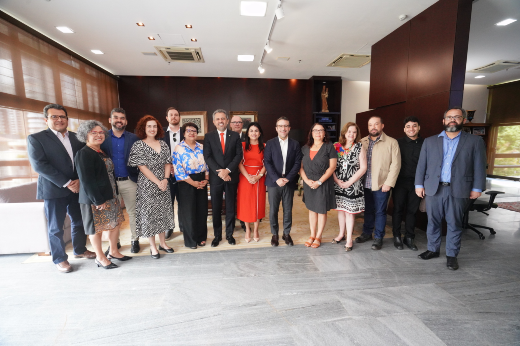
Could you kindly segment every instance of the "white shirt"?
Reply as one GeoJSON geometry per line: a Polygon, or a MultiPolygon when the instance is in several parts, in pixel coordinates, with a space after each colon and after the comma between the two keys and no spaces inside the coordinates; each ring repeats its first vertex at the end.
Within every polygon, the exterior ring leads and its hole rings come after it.
{"type": "Polygon", "coordinates": [[[171,153],[172,157],[176,146],[180,143],[180,127],[178,131],[174,132],[172,130],[169,125],[166,131],[168,131],[169,132],[171,148],[171,153]],[[176,141],[173,141],[173,136],[175,133],[176,141]]]}
{"type": "MultiPolygon", "coordinates": [[[[73,150],[70,142],[69,133],[67,130],[64,135],[55,130],[51,129],[52,132],[57,136],[60,141],[64,146],[71,160],[73,168],[74,170],[73,150]]],[[[71,181],[70,179],[63,187],[64,187],[68,186],[71,181]]]]}
{"type": "Polygon", "coordinates": [[[285,174],[286,163],[288,147],[288,137],[284,140],[283,140],[279,137],[278,136],[282,153],[283,161],[283,165],[282,174],[285,174]]]}

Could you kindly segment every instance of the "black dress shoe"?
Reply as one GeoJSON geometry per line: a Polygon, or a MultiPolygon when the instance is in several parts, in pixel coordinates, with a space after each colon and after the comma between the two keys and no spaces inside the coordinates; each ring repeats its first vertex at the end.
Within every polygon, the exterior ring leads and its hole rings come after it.
{"type": "Polygon", "coordinates": [[[214,238],[211,244],[211,247],[216,247],[220,244],[218,243],[222,240],[219,236],[218,238],[214,238]]]}
{"type": "Polygon", "coordinates": [[[453,257],[447,256],[447,268],[450,270],[456,270],[459,268],[458,261],[456,257],[453,257]]]}
{"type": "Polygon", "coordinates": [[[140,247],[139,240],[135,240],[137,241],[131,241],[131,253],[139,253],[140,251],[140,247]]]}
{"type": "Polygon", "coordinates": [[[404,244],[410,249],[414,251],[418,251],[418,249],[414,242],[414,238],[404,238],[403,243],[404,244]]]}
{"type": "Polygon", "coordinates": [[[403,242],[401,241],[401,237],[394,237],[394,245],[398,250],[402,250],[403,248],[403,242]]]}
{"type": "Polygon", "coordinates": [[[161,246],[159,246],[158,249],[162,251],[164,251],[168,253],[174,253],[174,252],[173,248],[167,249],[166,249],[161,246]]]}
{"type": "Polygon", "coordinates": [[[116,264],[112,263],[111,263],[106,266],[105,266],[96,259],[95,258],[95,262],[97,266],[97,267],[101,267],[105,269],[114,269],[119,267],[116,264]]]}
{"type": "Polygon", "coordinates": [[[355,237],[355,242],[358,243],[363,243],[369,240],[373,239],[372,236],[372,234],[368,234],[362,233],[361,235],[356,238],[355,237]]]}
{"type": "Polygon", "coordinates": [[[236,245],[236,242],[233,236],[229,236],[231,237],[227,237],[227,240],[230,245],[236,245]]]}
{"type": "Polygon", "coordinates": [[[380,238],[375,238],[371,248],[373,249],[371,250],[380,250],[382,248],[383,240],[380,238]]]}
{"type": "Polygon", "coordinates": [[[126,256],[120,257],[120,258],[110,255],[108,255],[107,259],[116,259],[120,261],[126,261],[132,259],[132,257],[126,256]]]}
{"type": "Polygon", "coordinates": [[[277,235],[272,235],[271,244],[273,247],[277,247],[279,244],[279,236],[277,235]]]}
{"type": "Polygon", "coordinates": [[[150,248],[150,253],[152,258],[154,259],[158,259],[160,258],[160,254],[159,252],[156,254],[155,255],[153,254],[151,249],[150,248]]]}
{"type": "Polygon", "coordinates": [[[418,257],[424,260],[428,260],[430,259],[439,257],[439,252],[433,252],[428,250],[418,255],[418,257]]]}
{"type": "Polygon", "coordinates": [[[282,237],[283,240],[285,241],[286,245],[293,246],[294,244],[292,239],[290,235],[289,234],[285,235],[285,233],[282,237]]]}
{"type": "Polygon", "coordinates": [[[166,231],[165,234],[165,238],[166,240],[170,239],[173,233],[173,229],[170,229],[166,231]]]}

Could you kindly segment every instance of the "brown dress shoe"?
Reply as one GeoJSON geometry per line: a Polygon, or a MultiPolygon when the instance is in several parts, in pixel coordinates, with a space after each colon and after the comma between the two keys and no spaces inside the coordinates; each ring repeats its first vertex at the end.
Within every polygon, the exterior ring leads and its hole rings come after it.
{"type": "Polygon", "coordinates": [[[73,256],[76,258],[96,259],[96,255],[95,253],[88,250],[87,250],[82,254],[73,256]]]}
{"type": "Polygon", "coordinates": [[[271,244],[273,247],[277,247],[279,244],[279,236],[277,235],[273,235],[272,237],[271,244]]]}
{"type": "Polygon", "coordinates": [[[285,235],[285,233],[282,237],[282,238],[285,242],[287,245],[292,246],[294,245],[293,241],[290,235],[289,234],[285,235]]]}
{"type": "Polygon", "coordinates": [[[71,266],[68,261],[63,261],[63,262],[56,264],[57,269],[61,272],[66,273],[72,272],[73,270],[71,266]]]}

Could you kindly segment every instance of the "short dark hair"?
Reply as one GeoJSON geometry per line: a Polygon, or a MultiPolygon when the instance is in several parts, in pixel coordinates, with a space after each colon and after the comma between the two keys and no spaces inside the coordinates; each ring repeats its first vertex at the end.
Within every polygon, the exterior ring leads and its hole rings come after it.
{"type": "Polygon", "coordinates": [[[276,120],[275,125],[279,122],[278,121],[282,120],[287,121],[289,122],[289,126],[290,126],[290,122],[288,118],[284,116],[280,117],[276,120]]]}
{"type": "Polygon", "coordinates": [[[448,111],[449,112],[451,110],[460,110],[464,119],[468,118],[467,117],[467,113],[466,110],[461,107],[455,106],[457,107],[451,107],[444,112],[444,114],[443,118],[445,118],[448,111]]]}
{"type": "Polygon", "coordinates": [[[375,118],[379,118],[382,125],[383,124],[384,124],[383,118],[382,117],[377,115],[374,115],[372,116],[367,120],[370,121],[370,119],[375,118]]]}
{"type": "Polygon", "coordinates": [[[138,122],[135,130],[135,134],[141,139],[145,139],[147,138],[146,131],[146,123],[149,121],[155,121],[157,125],[157,132],[155,136],[156,140],[160,139],[164,137],[164,132],[163,128],[158,120],[154,117],[150,115],[145,115],[145,116],[141,118],[138,122]]]}
{"type": "Polygon", "coordinates": [[[66,116],[68,117],[67,111],[66,110],[62,105],[56,104],[49,104],[44,107],[43,112],[44,117],[47,118],[48,116],[48,110],[51,109],[55,109],[64,111],[66,116]]]}
{"type": "Polygon", "coordinates": [[[318,125],[322,126],[324,130],[325,134],[325,136],[323,140],[324,143],[328,143],[330,141],[328,132],[326,130],[324,125],[319,123],[314,123],[311,128],[308,134],[307,144],[310,148],[314,144],[314,140],[312,136],[312,132],[314,128],[318,125]]]}
{"type": "Polygon", "coordinates": [[[420,124],[419,119],[417,117],[413,116],[409,116],[405,118],[403,122],[404,127],[409,122],[414,122],[418,124],[419,126],[420,124]]]}
{"type": "Polygon", "coordinates": [[[113,114],[114,113],[121,113],[126,116],[126,112],[123,108],[119,108],[117,107],[113,109],[112,108],[110,115],[111,118],[113,114]]]}
{"type": "Polygon", "coordinates": [[[196,129],[198,134],[199,130],[199,128],[195,123],[191,122],[186,122],[188,123],[184,123],[181,128],[183,133],[185,133],[187,127],[192,127],[196,129]]]}
{"type": "Polygon", "coordinates": [[[249,129],[254,126],[258,128],[260,135],[258,139],[259,153],[263,152],[265,146],[263,140],[263,131],[260,125],[260,123],[256,122],[250,122],[246,130],[245,149],[246,151],[250,151],[251,149],[250,139],[249,134],[249,129]]]}
{"type": "Polygon", "coordinates": [[[168,116],[169,111],[172,110],[177,110],[175,111],[179,112],[177,108],[173,107],[169,107],[166,111],[166,116],[168,116]]]}

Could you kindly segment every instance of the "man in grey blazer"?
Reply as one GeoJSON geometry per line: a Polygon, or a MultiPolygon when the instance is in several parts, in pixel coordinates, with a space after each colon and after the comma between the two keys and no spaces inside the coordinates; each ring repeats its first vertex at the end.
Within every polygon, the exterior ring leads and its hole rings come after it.
{"type": "Polygon", "coordinates": [[[444,114],[443,123],[445,130],[439,134],[425,139],[421,151],[415,177],[415,186],[416,194],[422,198],[426,196],[426,208],[428,216],[427,236],[428,240],[428,250],[418,256],[422,259],[427,260],[432,258],[439,257],[441,241],[441,224],[443,217],[446,221],[448,228],[446,238],[447,269],[455,270],[459,268],[457,257],[460,250],[463,215],[469,199],[475,199],[479,197],[486,186],[486,157],[484,141],[479,136],[471,135],[461,130],[466,120],[466,111],[458,107],[454,107],[447,110],[444,114]]]}

